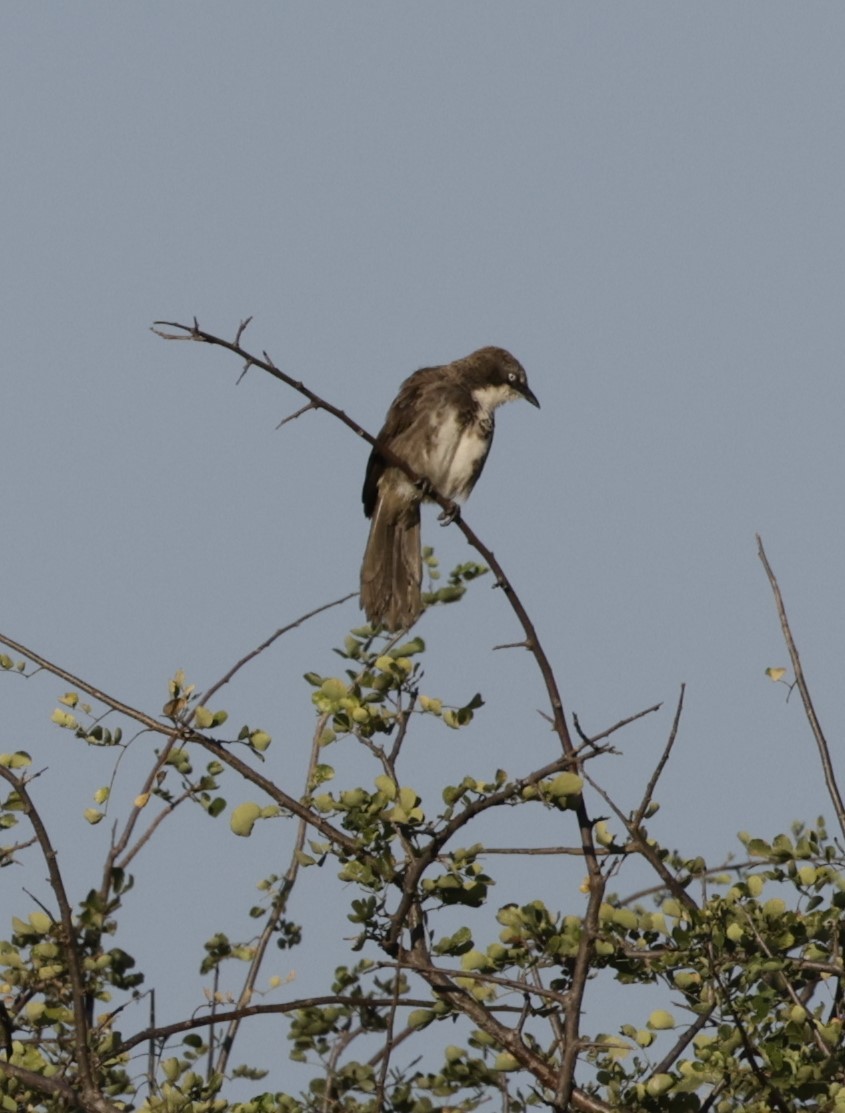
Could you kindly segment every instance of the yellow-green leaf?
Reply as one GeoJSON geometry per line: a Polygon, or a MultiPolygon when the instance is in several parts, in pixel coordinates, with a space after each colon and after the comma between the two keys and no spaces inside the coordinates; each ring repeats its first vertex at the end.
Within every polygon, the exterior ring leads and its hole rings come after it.
{"type": "Polygon", "coordinates": [[[546,791],[550,797],[554,799],[566,796],[576,795],[581,792],[583,786],[583,782],[582,778],[575,774],[570,772],[564,772],[557,776],[545,786],[546,791]]]}
{"type": "Polygon", "coordinates": [[[649,1096],[657,1097],[665,1093],[673,1087],[675,1081],[671,1075],[666,1073],[660,1073],[652,1076],[646,1084],[646,1089],[649,1096]]]}
{"type": "Polygon", "coordinates": [[[407,1022],[408,1027],[415,1029],[420,1029],[425,1027],[437,1018],[434,1011],[430,1009],[416,1009],[411,1012],[408,1017],[407,1022]]]}
{"type": "Polygon", "coordinates": [[[56,708],[51,716],[51,720],[62,728],[69,729],[77,729],[78,723],[75,717],[68,712],[64,711],[60,708],[56,708]]]}
{"type": "Polygon", "coordinates": [[[195,710],[194,717],[195,725],[200,729],[206,729],[211,726],[214,720],[214,715],[210,710],[203,706],[198,706],[195,710]]]}
{"type": "Polygon", "coordinates": [[[380,774],[374,778],[374,782],[378,790],[389,800],[394,800],[397,795],[397,787],[393,779],[385,774],[380,774]]]}
{"type": "Polygon", "coordinates": [[[414,789],[409,787],[402,787],[399,791],[399,804],[405,812],[410,813],[416,806],[418,802],[418,796],[414,789]]]}
{"type": "Polygon", "coordinates": [[[338,700],[344,697],[348,691],[348,686],[342,680],[335,678],[330,678],[323,681],[320,687],[320,691],[323,696],[330,700],[338,700]]]}
{"type": "Polygon", "coordinates": [[[520,1069],[520,1064],[513,1054],[506,1052],[501,1052],[496,1057],[494,1061],[493,1069],[500,1072],[514,1071],[520,1069]]]}
{"type": "Polygon", "coordinates": [[[482,952],[476,949],[472,949],[461,956],[460,965],[463,970],[480,970],[489,965],[487,956],[482,952]]]}
{"type": "Polygon", "coordinates": [[[30,765],[32,760],[30,755],[24,751],[18,751],[11,754],[4,754],[0,755],[0,765],[7,768],[16,769],[26,767],[30,765]]]}
{"type": "Polygon", "coordinates": [[[34,911],[29,916],[30,923],[36,932],[40,934],[46,934],[50,929],[53,922],[49,915],[42,911],[34,911]]]}
{"type": "Polygon", "coordinates": [[[261,815],[262,808],[254,802],[245,802],[234,809],[230,819],[230,827],[234,834],[243,837],[249,837],[256,821],[261,815]]]}

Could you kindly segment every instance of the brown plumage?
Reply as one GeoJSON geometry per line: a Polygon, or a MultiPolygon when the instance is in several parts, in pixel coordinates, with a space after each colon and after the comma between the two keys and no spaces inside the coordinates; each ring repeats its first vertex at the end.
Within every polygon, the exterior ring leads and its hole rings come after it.
{"type": "Polygon", "coordinates": [[[511,354],[501,348],[487,347],[444,366],[420,369],[403,383],[391,407],[368,462],[362,497],[365,513],[372,521],[361,571],[361,604],[370,623],[394,631],[410,627],[422,612],[421,587],[420,504],[425,494],[399,468],[388,466],[377,446],[382,444],[404,461],[440,494],[453,501],[467,498],[481,473],[492,442],[495,409],[504,402],[521,398],[540,405],[528,386],[525,370],[511,354]]]}

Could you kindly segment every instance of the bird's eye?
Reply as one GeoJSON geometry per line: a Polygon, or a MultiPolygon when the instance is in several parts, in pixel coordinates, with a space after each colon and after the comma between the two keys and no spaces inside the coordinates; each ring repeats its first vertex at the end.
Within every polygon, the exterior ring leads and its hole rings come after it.
{"type": "Polygon", "coordinates": [[[508,373],[508,380],[513,383],[516,379],[516,372],[512,371],[508,373]]]}

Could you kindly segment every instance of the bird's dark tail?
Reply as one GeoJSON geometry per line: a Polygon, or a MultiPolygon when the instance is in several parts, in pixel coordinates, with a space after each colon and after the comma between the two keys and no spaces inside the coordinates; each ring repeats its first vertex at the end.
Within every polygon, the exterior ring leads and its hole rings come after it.
{"type": "Polygon", "coordinates": [[[361,570],[361,604],[371,625],[380,625],[392,632],[411,627],[422,611],[421,589],[422,569],[420,538],[420,502],[398,497],[388,489],[380,493],[374,512],[361,570]]]}

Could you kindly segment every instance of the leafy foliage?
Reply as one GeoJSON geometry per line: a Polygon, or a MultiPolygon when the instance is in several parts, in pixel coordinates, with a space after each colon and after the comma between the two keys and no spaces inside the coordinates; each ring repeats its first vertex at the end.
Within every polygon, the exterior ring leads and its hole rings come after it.
{"type": "MultiPolygon", "coordinates": [[[[169,680],[163,721],[89,689],[92,704],[66,690],[47,719],[108,762],[131,746],[133,722],[161,739],[144,786],[124,816],[114,814],[117,762],[83,816],[90,824],[108,816],[114,826],[105,863],[90,863],[93,887],[74,909],[65,892],[28,752],[0,755],[0,826],[12,840],[0,849],[0,863],[9,866],[40,853],[50,873],[53,906],[21,908],[0,943],[0,1108],[62,1113],[68,1109],[200,1113],[475,1110],[494,1101],[511,1112],[538,1108],[677,1113],[790,1110],[845,1112],[843,1013],[845,857],[821,819],[768,837],[740,836],[743,861],[714,864],[658,844],[646,825],[656,809],[657,770],[634,808],[609,799],[594,772],[609,750],[589,738],[541,768],[471,774],[428,795],[403,777],[403,746],[426,721],[448,731],[466,730],[489,713],[480,694],[423,692],[425,647],[421,637],[399,639],[359,626],[335,652],[343,663],[338,675],[305,674],[315,715],[314,742],[297,797],[261,772],[272,735],[248,726],[223,739],[228,717],[180,673],[169,680]],[[248,839],[265,819],[290,833],[290,867],[259,882],[260,901],[246,911],[253,927],[243,940],[213,928],[196,963],[211,987],[193,1015],[169,1027],[145,1023],[142,1005],[151,989],[118,938],[139,907],[128,903],[134,863],[153,839],[166,840],[170,815],[190,803],[211,819],[226,815],[233,835],[248,839]],[[319,870],[354,930],[347,961],[328,976],[323,996],[279,1001],[255,988],[268,952],[296,950],[311,928],[288,918],[291,892],[303,870],[319,870]],[[540,811],[558,826],[561,855],[583,855],[588,876],[581,890],[549,889],[547,848],[531,844],[518,848],[537,895],[513,900],[498,858],[476,836],[481,816],[499,816],[502,830],[533,831],[540,811]],[[291,1058],[311,1070],[305,1092],[268,1090],[265,1064],[233,1062],[245,1017],[285,1018],[291,1058]],[[588,1031],[590,994],[614,984],[619,1022],[612,1031],[588,1031]],[[639,898],[625,898],[609,888],[648,872],[654,880],[639,898]],[[334,756],[357,746],[356,783],[344,783],[334,756]],[[255,1087],[248,1099],[228,1097],[233,1081],[255,1087]],[[220,989],[235,968],[243,971],[238,993],[220,989]],[[592,837],[594,850],[581,839],[587,806],[592,837]],[[146,1051],[147,1069],[138,1074],[138,1051],[146,1051]]],[[[430,605],[456,600],[483,569],[467,563],[427,597],[430,605]]],[[[3,654],[0,664],[10,683],[35,671],[3,654]]],[[[436,559],[426,552],[430,574],[437,577],[436,559]]]]}

